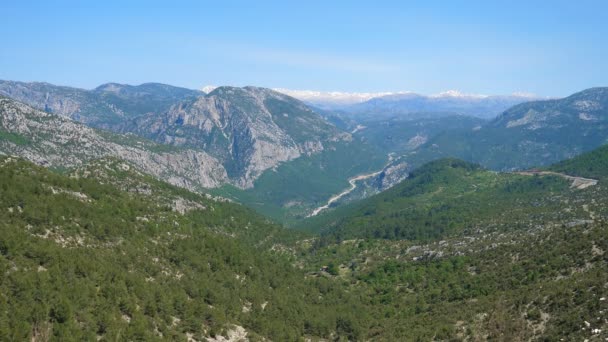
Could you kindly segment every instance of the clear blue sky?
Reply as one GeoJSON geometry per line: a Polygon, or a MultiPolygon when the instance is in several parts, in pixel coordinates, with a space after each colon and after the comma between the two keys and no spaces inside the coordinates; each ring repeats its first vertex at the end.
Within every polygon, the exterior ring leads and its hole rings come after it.
{"type": "Polygon", "coordinates": [[[354,91],[382,91],[409,90],[431,93],[452,89],[475,93],[498,94],[525,91],[547,96],[562,96],[588,87],[608,85],[608,1],[367,1],[363,2],[315,1],[109,1],[36,1],[2,0],[0,6],[0,79],[47,82],[90,88],[109,81],[134,84],[153,81],[194,88],[209,84],[220,85],[251,85],[305,89],[354,91]]]}

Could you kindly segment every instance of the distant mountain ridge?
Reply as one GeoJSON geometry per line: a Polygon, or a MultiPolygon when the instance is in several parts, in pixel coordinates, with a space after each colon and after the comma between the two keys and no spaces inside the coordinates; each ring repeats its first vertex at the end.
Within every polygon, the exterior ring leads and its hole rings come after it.
{"type": "Polygon", "coordinates": [[[91,90],[62,86],[58,86],[42,82],[32,82],[0,81],[0,94],[18,100],[43,111],[63,116],[85,123],[90,126],[98,128],[111,129],[124,120],[151,112],[162,112],[179,100],[204,94],[199,91],[157,83],[145,83],[138,86],[134,86],[115,83],[108,83],[91,90]]]}
{"type": "Polygon", "coordinates": [[[447,131],[428,140],[419,150],[417,158],[425,157],[426,161],[442,157],[451,156],[478,163],[486,167],[497,170],[512,170],[546,165],[575,156],[598,147],[608,142],[608,87],[587,89],[562,99],[538,101],[534,101],[517,105],[507,110],[495,119],[473,130],[459,130],[447,131]]]}
{"type": "Polygon", "coordinates": [[[448,112],[478,117],[486,119],[493,118],[505,110],[515,105],[538,99],[539,98],[532,95],[516,94],[503,96],[499,95],[495,96],[490,96],[470,94],[464,94],[453,91],[449,91],[441,94],[426,96],[413,93],[409,94],[403,94],[389,95],[371,99],[365,102],[354,105],[346,109],[350,113],[369,116],[372,115],[386,117],[422,112],[448,112]]]}
{"type": "MultiPolygon", "coordinates": [[[[341,109],[355,104],[364,102],[374,98],[397,94],[406,94],[411,92],[351,92],[331,91],[299,90],[295,90],[283,88],[273,88],[274,91],[280,92],[298,99],[305,102],[324,109],[341,109]]],[[[206,87],[202,89],[208,89],[206,87]]]]}
{"type": "Polygon", "coordinates": [[[540,99],[540,97],[533,94],[523,93],[515,93],[508,95],[488,95],[463,93],[455,90],[451,90],[431,95],[425,95],[410,91],[384,92],[363,92],[359,93],[339,92],[327,92],[307,90],[295,90],[280,88],[274,90],[290,95],[314,106],[328,110],[339,110],[360,116],[366,116],[375,115],[384,118],[396,115],[404,115],[421,112],[448,112],[486,118],[492,118],[512,106],[524,102],[540,99]]]}

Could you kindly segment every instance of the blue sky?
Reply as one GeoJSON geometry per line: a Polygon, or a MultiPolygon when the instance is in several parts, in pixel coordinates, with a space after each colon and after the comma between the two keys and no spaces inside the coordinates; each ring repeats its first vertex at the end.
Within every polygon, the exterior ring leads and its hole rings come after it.
{"type": "Polygon", "coordinates": [[[206,85],[252,85],[298,89],[354,91],[387,91],[410,90],[422,93],[436,93],[450,88],[472,93],[503,94],[519,91],[531,92],[545,96],[563,96],[588,87],[608,85],[608,1],[344,1],[241,1],[20,1],[2,0],[0,4],[0,79],[39,81],[89,88],[109,81],[134,84],[153,81],[194,88],[206,85]]]}

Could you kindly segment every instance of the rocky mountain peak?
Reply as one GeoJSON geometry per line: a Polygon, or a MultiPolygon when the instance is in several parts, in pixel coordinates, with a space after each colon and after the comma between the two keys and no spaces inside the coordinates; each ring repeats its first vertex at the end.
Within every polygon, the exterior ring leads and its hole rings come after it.
{"type": "Polygon", "coordinates": [[[272,90],[258,87],[240,87],[223,86],[216,88],[208,94],[185,100],[175,104],[166,113],[146,115],[138,118],[124,127],[124,131],[146,136],[163,143],[202,149],[221,160],[234,184],[245,188],[253,186],[253,182],[266,170],[274,167],[283,162],[297,158],[304,154],[311,154],[323,150],[325,141],[348,138],[343,133],[300,101],[272,90]]]}

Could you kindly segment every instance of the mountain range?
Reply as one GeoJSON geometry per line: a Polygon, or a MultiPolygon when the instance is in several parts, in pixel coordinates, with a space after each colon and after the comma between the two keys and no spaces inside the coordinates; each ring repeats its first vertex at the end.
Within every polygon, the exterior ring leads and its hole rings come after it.
{"type": "Polygon", "coordinates": [[[274,167],[283,162],[321,151],[324,143],[351,139],[348,134],[337,129],[299,101],[281,94],[266,89],[251,87],[242,88],[220,87],[208,95],[198,91],[152,83],[134,86],[111,83],[100,86],[92,90],[55,86],[45,83],[27,83],[4,81],[0,83],[0,93],[39,109],[78,121],[95,128],[110,130],[119,133],[134,133],[164,144],[195,149],[205,152],[220,162],[231,183],[244,188],[250,187],[263,171],[274,167]]]}
{"type": "Polygon", "coordinates": [[[193,90],[155,83],[148,83],[137,86],[133,86],[114,83],[104,84],[92,90],[87,90],[70,87],[53,85],[48,83],[36,82],[31,83],[8,81],[0,81],[0,94],[28,104],[38,109],[73,119],[98,128],[112,129],[115,125],[123,121],[146,113],[153,112],[159,113],[169,109],[173,103],[186,98],[201,95],[200,91],[193,90]]]}
{"type": "Polygon", "coordinates": [[[285,89],[280,88],[275,90],[297,98],[315,107],[327,110],[339,110],[364,118],[379,118],[384,119],[396,116],[405,116],[418,113],[446,113],[470,115],[487,119],[493,118],[511,106],[541,98],[533,94],[521,93],[514,93],[510,95],[493,95],[467,94],[455,90],[451,90],[431,95],[424,95],[409,91],[401,92],[359,93],[335,92],[304,91],[285,89]]]}
{"type": "Polygon", "coordinates": [[[207,93],[155,84],[132,86],[109,84],[90,90],[6,81],[1,83],[0,110],[0,331],[0,340],[102,340],[275,341],[444,340],[602,340],[608,338],[607,212],[608,150],[607,146],[608,88],[591,88],[562,99],[527,102],[513,106],[492,120],[446,112],[424,112],[381,117],[314,109],[289,96],[261,87],[219,87],[207,93]]]}
{"type": "Polygon", "coordinates": [[[33,161],[59,167],[71,167],[102,156],[121,157],[142,167],[145,171],[171,183],[197,191],[210,190],[215,194],[246,204],[280,221],[291,224],[303,219],[348,187],[354,178],[354,189],[331,203],[330,208],[378,193],[405,179],[410,171],[430,161],[445,157],[456,157],[496,170],[513,170],[547,165],[598,147],[605,142],[606,88],[593,88],[563,99],[537,100],[514,105],[490,121],[475,117],[529,98],[525,96],[501,97],[457,94],[453,92],[427,97],[414,94],[389,95],[351,106],[351,110],[331,111],[312,108],[297,99],[273,90],[255,87],[214,87],[209,93],[154,83],[133,86],[110,83],[88,90],[34,83],[1,81],[0,93],[51,115],[5,99],[3,105],[11,104],[13,115],[11,124],[4,116],[4,135],[12,138],[4,143],[4,153],[19,154],[33,161]],[[89,135],[92,142],[79,150],[69,136],[89,135]],[[53,141],[53,146],[34,136],[58,136],[61,131],[69,137],[53,141]],[[43,116],[48,116],[49,125],[33,124],[43,116]],[[411,109],[402,111],[403,102],[411,109]],[[386,109],[394,105],[402,109],[386,109]]]}
{"type": "Polygon", "coordinates": [[[511,170],[546,165],[569,158],[603,145],[607,141],[608,105],[608,88],[591,88],[562,99],[534,101],[517,105],[507,110],[493,120],[472,130],[459,130],[447,131],[432,138],[421,148],[419,155],[436,156],[453,156],[481,164],[486,167],[497,170],[511,170]]]}

